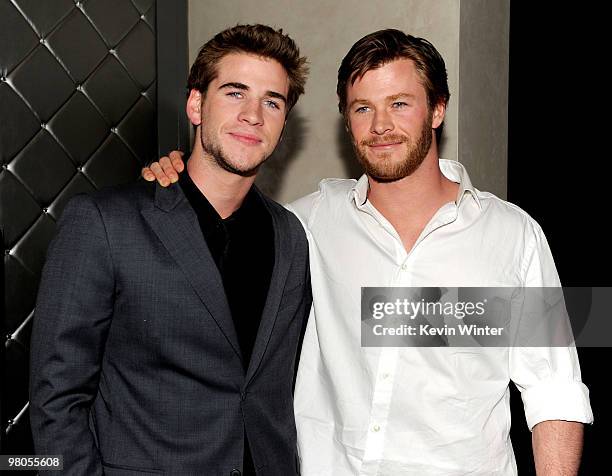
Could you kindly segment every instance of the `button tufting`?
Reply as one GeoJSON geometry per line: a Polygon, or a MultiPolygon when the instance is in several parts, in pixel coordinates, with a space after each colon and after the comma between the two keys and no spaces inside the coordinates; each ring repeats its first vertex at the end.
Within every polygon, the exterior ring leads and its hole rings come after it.
{"type": "MultiPolygon", "coordinates": [[[[10,135],[2,134],[0,160],[0,212],[5,242],[5,268],[7,320],[14,329],[20,326],[33,309],[35,298],[32,291],[38,284],[39,276],[31,274],[30,269],[37,269],[56,222],[69,198],[76,193],[95,190],[99,186],[133,180],[138,173],[136,160],[143,163],[152,155],[149,145],[155,143],[155,106],[150,90],[141,94],[149,100],[142,100],[140,91],[155,81],[155,23],[148,14],[141,14],[134,5],[151,1],[94,2],[90,4],[83,0],[46,2],[44,10],[20,6],[31,3],[13,0],[0,10],[18,14],[19,21],[11,23],[8,30],[15,41],[11,53],[0,67],[0,86],[3,108],[10,114],[9,127],[15,126],[10,135]],[[117,134],[121,123],[121,137],[109,135],[109,127],[117,134]]],[[[27,387],[18,381],[12,388],[2,388],[2,397],[18,399],[27,394],[27,387]]],[[[7,412],[3,422],[3,431],[19,420],[7,412]]],[[[6,345],[13,346],[18,335],[5,332],[6,345]]],[[[24,355],[18,354],[16,369],[27,363],[24,355]]],[[[0,14],[0,24],[6,25],[6,18],[0,14]]],[[[9,435],[16,444],[17,431],[9,435]]]]}

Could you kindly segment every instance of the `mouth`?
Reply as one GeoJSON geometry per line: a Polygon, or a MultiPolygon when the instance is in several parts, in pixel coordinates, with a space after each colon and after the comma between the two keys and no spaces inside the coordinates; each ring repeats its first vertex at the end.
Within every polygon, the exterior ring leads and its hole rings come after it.
{"type": "Polygon", "coordinates": [[[407,138],[403,136],[398,134],[390,135],[385,137],[375,138],[368,140],[362,141],[362,146],[366,146],[374,152],[381,152],[390,151],[407,142],[407,138]]]}
{"type": "Polygon", "coordinates": [[[249,145],[257,145],[263,142],[259,137],[254,135],[246,133],[238,132],[230,132],[229,135],[234,139],[244,144],[249,145]]]}
{"type": "Polygon", "coordinates": [[[375,152],[379,152],[390,151],[403,144],[403,141],[391,141],[387,142],[372,144],[368,144],[368,148],[375,152]]]}
{"type": "Polygon", "coordinates": [[[379,148],[392,147],[404,143],[401,141],[397,141],[399,142],[388,142],[382,143],[372,144],[368,145],[373,148],[379,148]]]}

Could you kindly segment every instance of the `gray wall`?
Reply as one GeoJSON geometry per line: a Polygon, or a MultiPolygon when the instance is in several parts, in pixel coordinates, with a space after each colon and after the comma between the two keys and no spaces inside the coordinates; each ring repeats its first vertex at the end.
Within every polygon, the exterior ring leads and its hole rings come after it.
{"type": "Polygon", "coordinates": [[[476,186],[506,197],[507,132],[508,0],[389,0],[382,2],[364,2],[360,0],[311,0],[307,2],[294,0],[189,0],[189,60],[193,61],[200,46],[222,29],[240,23],[261,23],[279,27],[295,39],[302,51],[310,60],[311,73],[306,88],[306,93],[292,112],[283,140],[258,179],[258,184],[279,201],[287,202],[315,190],[319,181],[326,177],[357,177],[361,173],[354,159],[337,108],[335,89],[338,65],[353,43],[366,34],[384,28],[395,28],[429,39],[446,59],[451,97],[447,113],[440,157],[460,160],[468,166],[476,186]],[[478,121],[468,126],[458,125],[460,120],[478,121]],[[496,23],[489,24],[492,16],[496,23]]]}
{"type": "Polygon", "coordinates": [[[458,158],[468,169],[471,179],[478,188],[485,189],[503,198],[507,197],[508,101],[509,73],[509,0],[461,0],[460,23],[460,39],[458,127],[458,158]]]}

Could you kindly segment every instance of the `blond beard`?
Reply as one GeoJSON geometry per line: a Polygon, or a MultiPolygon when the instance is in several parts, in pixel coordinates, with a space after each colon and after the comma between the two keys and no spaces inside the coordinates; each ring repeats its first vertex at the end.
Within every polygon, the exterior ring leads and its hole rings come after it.
{"type": "Polygon", "coordinates": [[[377,182],[392,182],[397,181],[409,176],[417,170],[429,152],[432,142],[432,125],[433,115],[430,113],[424,123],[418,138],[415,143],[410,136],[402,134],[389,134],[376,139],[362,140],[358,145],[352,136],[352,141],[355,152],[359,161],[362,165],[366,174],[377,182]],[[407,150],[404,159],[394,163],[392,159],[393,154],[383,154],[377,158],[370,160],[367,154],[367,147],[380,143],[387,143],[390,142],[400,142],[406,144],[407,150]]]}

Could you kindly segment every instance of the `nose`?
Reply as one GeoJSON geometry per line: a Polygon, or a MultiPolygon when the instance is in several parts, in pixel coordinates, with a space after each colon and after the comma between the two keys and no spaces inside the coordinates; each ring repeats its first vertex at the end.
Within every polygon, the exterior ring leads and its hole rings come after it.
{"type": "Polygon", "coordinates": [[[254,101],[245,101],[244,105],[239,114],[239,119],[241,122],[245,122],[251,125],[262,125],[264,121],[263,116],[262,104],[258,101],[252,100],[254,101]]]}
{"type": "Polygon", "coordinates": [[[388,111],[376,111],[372,119],[372,122],[370,130],[371,133],[379,135],[383,135],[388,132],[392,131],[394,129],[394,125],[391,116],[386,112],[388,111]]]}

